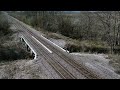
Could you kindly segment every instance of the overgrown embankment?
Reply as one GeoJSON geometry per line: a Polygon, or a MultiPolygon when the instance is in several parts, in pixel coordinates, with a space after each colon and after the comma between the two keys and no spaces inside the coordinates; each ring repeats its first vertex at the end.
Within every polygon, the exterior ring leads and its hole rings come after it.
{"type": "Polygon", "coordinates": [[[10,26],[7,20],[7,18],[6,20],[3,14],[0,14],[0,62],[8,61],[12,60],[25,59],[30,59],[31,57],[30,53],[28,52],[27,51],[25,47],[19,40],[18,33],[10,29],[10,26]]]}

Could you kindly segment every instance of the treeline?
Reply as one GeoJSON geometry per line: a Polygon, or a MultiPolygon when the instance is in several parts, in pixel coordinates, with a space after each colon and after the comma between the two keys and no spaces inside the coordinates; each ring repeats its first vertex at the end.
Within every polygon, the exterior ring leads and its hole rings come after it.
{"type": "Polygon", "coordinates": [[[11,12],[10,14],[25,22],[26,23],[35,27],[39,27],[44,29],[44,30],[57,33],[61,33],[61,34],[69,37],[75,39],[82,41],[86,41],[90,42],[91,46],[93,44],[98,45],[96,44],[100,44],[99,47],[101,45],[101,48],[110,49],[108,50],[112,53],[119,53],[120,47],[120,12],[118,11],[105,11],[93,12],[81,11],[80,13],[74,14],[65,14],[67,13],[60,11],[62,12],[54,11],[25,11],[21,12],[11,12]],[[92,42],[94,43],[91,43],[92,42]],[[105,47],[102,47],[103,46],[105,47]]]}

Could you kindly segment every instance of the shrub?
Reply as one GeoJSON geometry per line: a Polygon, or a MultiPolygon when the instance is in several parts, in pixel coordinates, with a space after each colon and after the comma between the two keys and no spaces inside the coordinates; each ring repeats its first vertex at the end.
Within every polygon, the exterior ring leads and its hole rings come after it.
{"type": "Polygon", "coordinates": [[[0,46],[0,60],[5,61],[11,60],[24,59],[30,58],[31,56],[28,52],[21,48],[21,45],[18,46],[20,47],[18,47],[14,45],[15,46],[11,46],[7,47],[9,46],[6,47],[0,46]]]}
{"type": "Polygon", "coordinates": [[[3,36],[1,35],[6,35],[12,32],[10,29],[10,26],[7,21],[1,20],[0,21],[0,35],[3,36]]]}
{"type": "Polygon", "coordinates": [[[82,48],[80,46],[72,44],[66,44],[64,48],[65,49],[69,51],[70,53],[73,52],[78,52],[82,51],[82,48]]]}
{"type": "Polygon", "coordinates": [[[101,44],[99,43],[100,44],[95,44],[95,42],[82,41],[78,44],[74,44],[76,43],[72,44],[69,43],[65,45],[65,49],[69,50],[71,52],[85,52],[98,53],[109,53],[110,50],[108,49],[110,48],[104,45],[101,43],[101,44]],[[103,46],[100,45],[102,44],[103,46]],[[91,43],[92,43],[92,44],[91,45],[91,43]]]}

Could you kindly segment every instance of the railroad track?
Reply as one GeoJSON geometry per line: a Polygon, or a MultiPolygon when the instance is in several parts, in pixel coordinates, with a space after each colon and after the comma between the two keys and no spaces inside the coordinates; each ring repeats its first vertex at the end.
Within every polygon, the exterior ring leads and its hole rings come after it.
{"type": "MultiPolygon", "coordinates": [[[[50,48],[53,52],[63,60],[73,67],[74,68],[83,75],[87,78],[90,79],[103,79],[98,75],[97,75],[91,71],[88,70],[84,65],[80,64],[79,64],[73,59],[72,59],[59,51],[56,52],[56,48],[51,45],[46,44],[45,41],[36,35],[31,31],[23,25],[20,25],[22,24],[16,21],[16,23],[17,27],[22,28],[26,30],[27,30],[27,32],[36,38],[40,41],[45,45],[50,48]]],[[[62,65],[54,59],[52,58],[54,57],[51,58],[52,57],[44,51],[44,53],[46,53],[46,55],[44,55],[42,52],[41,55],[42,55],[46,58],[47,62],[54,68],[56,72],[58,72],[61,77],[64,78],[75,78],[72,74],[67,71],[66,70],[63,66],[62,68],[62,65]],[[50,58],[46,57],[48,56],[46,56],[47,54],[50,58]]],[[[41,50],[40,51],[41,53],[41,50]]]]}
{"type": "MultiPolygon", "coordinates": [[[[59,52],[56,52],[55,48],[52,46],[51,47],[47,45],[49,44],[45,44],[43,40],[40,40],[42,43],[48,47],[56,54],[60,57],[66,62],[73,67],[79,72],[87,78],[90,79],[103,79],[98,75],[97,75],[90,71],[86,68],[85,67],[85,66],[79,64],[74,60],[65,56],[65,55],[59,52]]],[[[31,33],[30,31],[31,35],[33,35],[32,31],[31,33]]],[[[40,39],[36,37],[38,40],[40,39]]],[[[34,34],[34,36],[35,36],[35,35],[34,34]]]]}
{"type": "MultiPolygon", "coordinates": [[[[39,54],[43,56],[45,59],[54,69],[59,75],[61,78],[66,79],[76,79],[76,77],[74,76],[67,70],[58,62],[55,61],[53,57],[52,57],[42,49],[40,49],[36,48],[37,52],[39,52],[39,54]],[[44,51],[44,55],[43,53],[44,51]]],[[[29,37],[30,38],[26,40],[30,42],[32,41],[33,45],[32,43],[32,46],[36,47],[40,47],[40,45],[37,45],[39,44],[34,41],[35,40],[30,39],[32,40],[28,40],[31,38],[29,37]],[[35,43],[33,43],[33,42],[34,42],[35,43]]],[[[14,26],[17,28],[20,28],[20,26],[15,24],[14,26]]],[[[23,34],[22,33],[22,35],[23,35],[23,34]]],[[[25,38],[25,35],[24,36],[25,38]]]]}
{"type": "MultiPolygon", "coordinates": [[[[36,48],[39,53],[38,55],[42,55],[45,59],[54,69],[60,76],[61,78],[66,79],[76,79],[76,77],[74,76],[67,70],[58,62],[55,61],[53,57],[52,57],[45,51],[43,50],[45,49],[39,48],[41,49],[36,48]],[[44,53],[44,54],[43,55],[43,53],[44,53]]],[[[35,47],[40,47],[40,45],[33,40],[31,39],[30,38],[29,36],[29,40],[27,39],[30,43],[32,41],[33,44],[31,45],[35,47]]]]}

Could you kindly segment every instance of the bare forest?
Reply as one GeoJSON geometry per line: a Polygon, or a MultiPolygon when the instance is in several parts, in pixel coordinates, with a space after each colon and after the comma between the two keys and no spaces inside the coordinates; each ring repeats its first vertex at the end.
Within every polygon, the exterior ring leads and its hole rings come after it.
{"type": "Polygon", "coordinates": [[[58,33],[71,38],[78,41],[80,43],[76,45],[72,44],[72,45],[69,44],[67,49],[72,52],[79,52],[77,51],[96,53],[104,53],[119,54],[120,48],[120,12],[118,11],[97,11],[93,12],[87,11],[82,11],[78,13],[69,13],[71,14],[61,11],[27,11],[13,12],[9,12],[11,15],[28,24],[34,27],[41,28],[45,31],[51,32],[58,33]]]}

